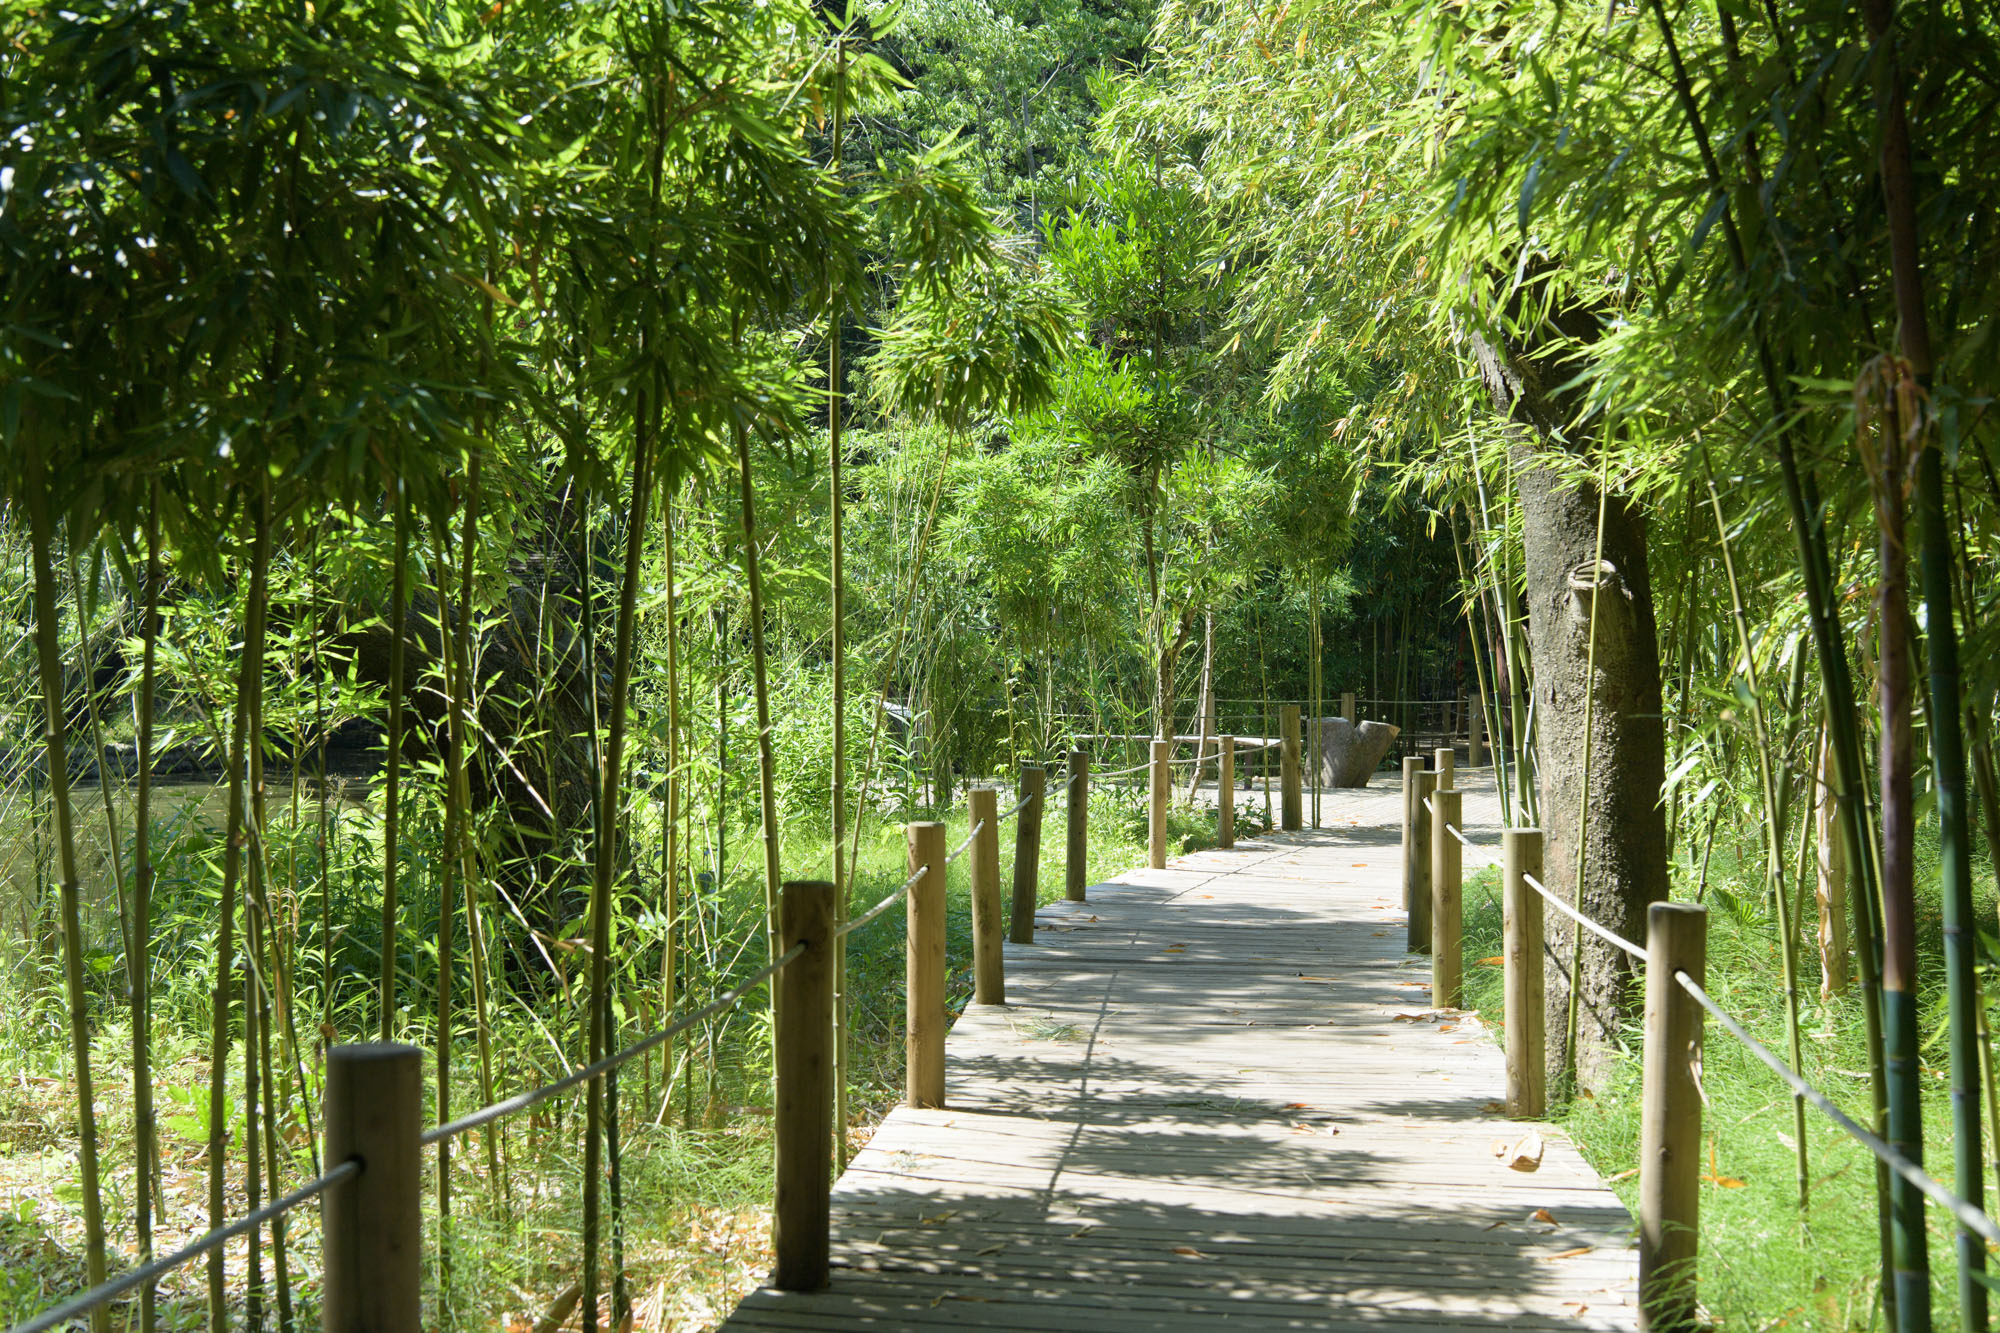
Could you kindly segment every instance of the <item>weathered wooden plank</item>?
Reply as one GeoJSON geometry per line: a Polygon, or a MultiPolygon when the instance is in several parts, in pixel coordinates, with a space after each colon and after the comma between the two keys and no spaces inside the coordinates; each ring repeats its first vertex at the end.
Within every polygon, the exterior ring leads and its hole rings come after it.
{"type": "MultiPolygon", "coordinates": [[[[814,1296],[753,1292],[725,1327],[734,1330],[969,1327],[1113,1333],[1215,1326],[1320,1330],[1633,1329],[1634,1262],[1627,1211],[1568,1143],[1548,1131],[1539,1170],[1511,1171],[1499,1155],[1533,1129],[1501,1115],[1504,1057],[1475,1016],[1430,1013],[1427,964],[1403,957],[1395,792],[1364,789],[1328,802],[1328,829],[1240,843],[1088,888],[1087,899],[1037,911],[1035,944],[1005,947],[1009,1005],[971,1009],[950,1035],[945,1108],[893,1111],[833,1191],[834,1286],[814,1296]]],[[[1464,774],[1468,825],[1481,832],[1498,824],[1489,776],[1464,774]]]]}

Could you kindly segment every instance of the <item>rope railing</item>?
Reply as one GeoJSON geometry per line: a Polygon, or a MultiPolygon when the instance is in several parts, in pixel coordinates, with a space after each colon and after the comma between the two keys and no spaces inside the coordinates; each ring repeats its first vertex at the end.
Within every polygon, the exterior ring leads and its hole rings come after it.
{"type": "Polygon", "coordinates": [[[1967,1229],[2000,1247],[2000,1223],[1938,1182],[1905,1154],[1857,1122],[1752,1035],[1713,999],[1696,980],[1677,968],[1672,979],[1715,1020],[1793,1090],[1839,1126],[1851,1138],[1883,1162],[1892,1171],[1952,1215],[1967,1229]]]}
{"type": "Polygon", "coordinates": [[[929,872],[930,866],[926,864],[920,867],[897,888],[860,915],[852,918],[836,930],[836,938],[844,937],[868,925],[902,900],[929,872]]]}
{"type": "MultiPolygon", "coordinates": [[[[1647,950],[1583,914],[1553,892],[1533,873],[1523,874],[1523,881],[1549,903],[1578,924],[1641,962],[1649,960],[1647,950]]],[[[1446,822],[1442,827],[1464,847],[1486,858],[1485,865],[1501,864],[1490,856],[1488,845],[1473,842],[1454,824],[1446,822]]],[[[1436,806],[1434,797],[1424,797],[1424,809],[1436,818],[1436,806]]]]}
{"type": "Polygon", "coordinates": [[[178,1251],[110,1280],[13,1327],[9,1333],[47,1333],[161,1277],[313,1199],[334,1186],[361,1174],[363,1164],[351,1159],[333,1167],[295,1191],[202,1236],[178,1251]]]}
{"type": "MultiPolygon", "coordinates": [[[[1646,966],[1640,1165],[1640,1300],[1656,1328],[1681,1324],[1696,1307],[1697,1215],[1681,1211],[1680,1199],[1694,1199],[1702,1162],[1700,1060],[1703,1015],[1710,1018],[1781,1080],[1798,1103],[1809,1103],[1901,1180],[1950,1215],[1963,1232],[2000,1247],[2000,1221],[1929,1175],[1915,1159],[1857,1120],[1753,1035],[1703,988],[1707,913],[1695,903],[1655,903],[1649,909],[1648,943],[1644,948],[1577,910],[1542,882],[1540,829],[1508,829],[1501,866],[1505,869],[1504,947],[1508,1111],[1524,1118],[1545,1114],[1543,1030],[1537,1019],[1544,1005],[1542,903],[1646,966]]],[[[1490,860],[1489,847],[1466,836],[1457,818],[1463,793],[1415,762],[1406,771],[1405,885],[1412,912],[1412,949],[1416,948],[1418,900],[1428,908],[1425,939],[1432,951],[1434,1004],[1456,1005],[1445,985],[1456,985],[1460,941],[1455,934],[1462,890],[1462,848],[1490,860]]]]}
{"type": "Polygon", "coordinates": [[[1649,961],[1648,951],[1578,911],[1551,891],[1534,874],[1523,874],[1523,881],[1545,900],[1578,924],[1641,962],[1649,961]]]}
{"type": "Polygon", "coordinates": [[[720,997],[620,1051],[544,1086],[493,1104],[455,1120],[426,1131],[420,1136],[420,1144],[428,1147],[532,1107],[602,1075],[659,1046],[676,1035],[735,1005],[804,952],[806,944],[795,945],[720,997]]]}
{"type": "Polygon", "coordinates": [[[966,838],[944,858],[944,863],[947,867],[962,856],[965,852],[971,848],[985,826],[985,821],[981,820],[971,828],[966,838]]]}
{"type": "MultiPolygon", "coordinates": [[[[429,1129],[421,1129],[420,1078],[410,1077],[422,1053],[406,1045],[337,1046],[328,1052],[329,1089],[349,1082],[344,1101],[329,1092],[326,1157],[339,1163],[293,1192],[206,1234],[186,1247],[52,1307],[8,1333],[49,1333],[263,1226],[302,1204],[326,1195],[326,1270],[323,1295],[328,1307],[363,1290],[413,1313],[421,1297],[421,1175],[399,1165],[411,1155],[518,1114],[592,1082],[736,1006],[779,975],[787,1007],[797,999],[809,1015],[824,1001],[831,1031],[831,944],[868,926],[901,902],[911,903],[911,933],[932,943],[911,953],[906,1013],[928,1012],[921,1041],[914,1026],[907,1053],[911,1105],[943,1104],[944,975],[928,958],[943,959],[942,896],[914,892],[925,878],[996,835],[995,825],[1042,803],[1034,819],[1020,819],[1015,854],[1014,939],[1032,942],[1043,812],[1055,805],[1067,806],[1066,897],[1083,901],[1088,859],[1088,795],[1091,782],[1146,771],[1151,762],[1102,773],[1064,755],[1067,772],[1052,793],[1027,784],[1005,813],[977,818],[961,844],[944,854],[941,825],[929,825],[921,864],[888,896],[836,927],[831,884],[787,881],[778,942],[790,947],[725,992],[614,1053],[546,1083],[429,1129]],[[368,1110],[334,1113],[334,1101],[368,1110]],[[366,1175],[368,1184],[328,1193],[366,1175]]],[[[825,1282],[823,1244],[779,1243],[775,1286],[807,1291],[825,1282]]],[[[789,1068],[829,1060],[831,1055],[806,1051],[797,1032],[820,1032],[816,1019],[789,1023],[777,1031],[780,1088],[789,1068]]],[[[815,1136],[832,1139],[831,1119],[817,1129],[807,1122],[817,1113],[780,1095],[779,1135],[798,1145],[815,1136]]],[[[802,1147],[790,1155],[802,1181],[825,1174],[802,1147]]],[[[1231,846],[1226,797],[1218,809],[1219,837],[1231,846]]],[[[974,952],[998,968],[997,935],[974,952]]],[[[1219,749],[1169,762],[1179,766],[1221,759],[1219,749]]],[[[975,882],[994,878],[983,857],[975,863],[975,882]]],[[[815,1229],[801,1224],[792,1234],[810,1238],[815,1229]]]]}

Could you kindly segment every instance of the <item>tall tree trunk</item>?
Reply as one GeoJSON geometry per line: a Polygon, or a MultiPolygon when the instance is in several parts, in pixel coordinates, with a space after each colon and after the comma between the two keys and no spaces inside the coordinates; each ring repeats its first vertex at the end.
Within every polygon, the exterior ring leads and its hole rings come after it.
{"type": "MultiPolygon", "coordinates": [[[[1522,509],[1529,654],[1538,715],[1536,745],[1546,884],[1584,886],[1577,909],[1627,938],[1644,939],[1646,908],[1668,896],[1665,817],[1660,797],[1666,770],[1659,655],[1644,513],[1623,495],[1601,495],[1597,483],[1568,481],[1558,453],[1572,450],[1574,406],[1550,387],[1570,380],[1574,367],[1522,345],[1499,346],[1480,338],[1474,344],[1483,377],[1499,408],[1524,432],[1513,452],[1514,481],[1522,509]],[[1588,770],[1587,822],[1578,827],[1588,770]]],[[[1548,1067],[1553,1083],[1573,1066],[1580,1087],[1595,1088],[1608,1072],[1621,1025],[1632,1014],[1634,968],[1625,953],[1585,934],[1579,964],[1577,1051],[1567,1050],[1568,966],[1558,967],[1548,994],[1548,1067]]],[[[1582,343],[1595,337],[1596,319],[1572,307],[1557,313],[1558,331],[1582,343]]],[[[1565,921],[1551,923],[1551,945],[1567,963],[1581,933],[1565,921]]]]}

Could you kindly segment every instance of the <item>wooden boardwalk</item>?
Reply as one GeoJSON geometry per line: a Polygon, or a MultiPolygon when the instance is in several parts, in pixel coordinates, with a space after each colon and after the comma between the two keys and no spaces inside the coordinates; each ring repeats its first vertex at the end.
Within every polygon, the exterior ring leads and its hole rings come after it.
{"type": "MultiPolygon", "coordinates": [[[[949,1035],[948,1109],[893,1111],[833,1191],[833,1285],[821,1294],[752,1293],[725,1326],[729,1330],[988,1328],[1116,1333],[1142,1329],[1633,1329],[1636,1268],[1629,1213],[1563,1137],[1545,1131],[1539,1168],[1515,1170],[1506,1159],[1533,1128],[1504,1118],[1504,1057],[1477,1019],[1429,1011],[1428,963],[1404,956],[1397,790],[1327,794],[1321,831],[1267,837],[1091,887],[1089,902],[1044,909],[1033,946],[1007,947],[1008,1006],[970,1007],[949,1035]]],[[[1488,773],[1462,774],[1469,836],[1497,843],[1497,810],[1488,773]]]]}

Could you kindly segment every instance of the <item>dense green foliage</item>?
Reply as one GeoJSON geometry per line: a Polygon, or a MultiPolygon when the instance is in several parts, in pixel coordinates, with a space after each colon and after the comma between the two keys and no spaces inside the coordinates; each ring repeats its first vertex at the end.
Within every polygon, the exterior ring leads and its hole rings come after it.
{"type": "MultiPolygon", "coordinates": [[[[1086,738],[1108,765],[1144,734],[1275,732],[1274,706],[1357,695],[1420,742],[1445,702],[1478,701],[1517,825],[1579,761],[1536,728],[1559,669],[1530,612],[1576,603],[1570,584],[1535,572],[1527,480],[1552,475],[1590,511],[1636,514],[1652,648],[1639,680],[1591,677],[1590,707],[1660,727],[1671,893],[1722,907],[1716,965],[1776,1044],[1977,1202],[1996,1097],[1982,973],[1999,951],[1992,872],[2000,836],[2000,476],[1994,465],[1993,16],[1974,9],[1644,4],[1031,0],[834,7],[778,2],[212,5],[0,4],[0,878],[23,1065],[72,1079],[83,1278],[102,1276],[105,1235],[153,1244],[152,1068],[185,1176],[206,1175],[209,1220],[303,1175],[323,1043],[381,1032],[430,1047],[438,1114],[553,1074],[748,973],[763,956],[778,878],[833,873],[859,906],[896,881],[895,825],[1086,738]],[[124,1072],[131,1096],[98,1121],[91,1068],[124,1072]]],[[[1704,1254],[1761,1225],[1756,1277],[1723,1287],[1728,1319],[1923,1328],[1926,1299],[1981,1324],[1978,1246],[1847,1216],[1889,1193],[1851,1161],[1807,1208],[1752,1170],[1704,1254]],[[1838,1259],[1778,1257],[1842,1214],[1838,1259]]],[[[653,1124],[733,1207],[761,1139],[726,1126],[764,1094],[763,1027],[746,1013],[646,1068],[638,1111],[594,1086],[580,1106],[582,1194],[541,1201],[598,1251],[603,1126],[653,1124]]],[[[530,1171],[524,1143],[465,1144],[433,1204],[464,1261],[439,1272],[439,1319],[486,1320],[502,1279],[547,1296],[568,1268],[513,1274],[495,1259],[530,1171]]],[[[845,1089],[879,1101],[894,1025],[885,945],[855,954],[845,1089]]],[[[273,1236],[277,1279],[210,1270],[210,1320],[290,1318],[300,1255],[273,1236]]],[[[1631,1152],[1622,1073],[1568,1119],[1611,1171],[1631,1152]]],[[[1797,1127],[1733,1055],[1709,1065],[1720,1103],[1797,1127]]],[[[1108,866],[1133,840],[1118,822],[1093,853],[1108,866]]],[[[663,1170],[670,1199],[712,1188],[663,1170]]]]}

